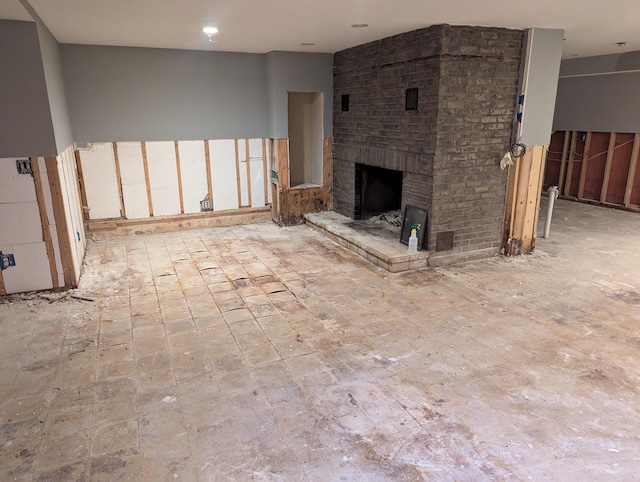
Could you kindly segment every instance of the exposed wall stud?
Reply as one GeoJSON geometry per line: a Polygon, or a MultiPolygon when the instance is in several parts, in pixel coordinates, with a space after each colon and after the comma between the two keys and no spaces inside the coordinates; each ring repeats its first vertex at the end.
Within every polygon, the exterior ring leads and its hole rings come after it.
{"type": "Polygon", "coordinates": [[[145,141],[141,141],[141,145],[143,161],[143,165],[145,180],[147,195],[149,214],[150,217],[153,217],[153,207],[151,189],[149,177],[149,171],[147,158],[146,145],[145,141]]]}
{"type": "Polygon", "coordinates": [[[566,173],[567,163],[567,159],[571,137],[570,131],[565,131],[564,134],[563,147],[561,159],[560,169],[558,181],[558,187],[561,195],[564,189],[564,177],[566,173]]]}
{"type": "Polygon", "coordinates": [[[611,133],[609,142],[604,174],[602,187],[601,188],[600,202],[606,202],[608,192],[608,188],[610,179],[611,171],[615,149],[616,137],[616,133],[611,133]]]}
{"type": "Polygon", "coordinates": [[[626,187],[624,199],[624,206],[629,207],[631,206],[630,202],[635,179],[636,169],[637,171],[638,156],[640,152],[640,133],[636,133],[635,135],[629,170],[626,187]]]}
{"type": "Polygon", "coordinates": [[[83,219],[85,222],[89,220],[89,216],[87,196],[85,186],[82,168],[80,152],[79,150],[75,150],[74,153],[77,168],[77,172],[78,186],[81,198],[83,219]]]}
{"type": "Polygon", "coordinates": [[[46,251],[49,264],[53,288],[59,288],[59,282],[55,259],[55,254],[50,229],[42,183],[42,179],[40,171],[37,157],[34,158],[31,158],[31,162],[33,167],[33,176],[37,201],[39,209],[43,235],[43,239],[45,243],[46,251]]]}
{"type": "Polygon", "coordinates": [[[577,196],[579,200],[584,198],[584,193],[586,178],[592,138],[592,133],[588,132],[586,135],[584,151],[583,150],[580,178],[577,196]]]}
{"type": "Polygon", "coordinates": [[[61,185],[56,157],[45,157],[45,162],[52,199],[54,217],[56,228],[64,277],[65,287],[71,288],[77,286],[77,282],[73,265],[73,255],[71,251],[68,226],[64,208],[64,202],[61,190],[61,185]]]}
{"type": "Polygon", "coordinates": [[[176,139],[174,142],[176,165],[177,178],[179,195],[180,207],[180,213],[184,215],[184,202],[182,182],[181,167],[179,149],[179,143],[176,139]]]}
{"type": "Polygon", "coordinates": [[[570,196],[570,191],[573,173],[575,155],[575,151],[578,137],[578,131],[573,131],[571,135],[571,144],[569,153],[569,157],[566,177],[563,194],[565,196],[570,196]]]}
{"type": "Polygon", "coordinates": [[[210,154],[209,141],[204,139],[205,158],[206,164],[206,173],[207,179],[208,193],[210,204],[211,209],[209,210],[214,210],[213,188],[212,185],[211,162],[210,154]]]}
{"type": "Polygon", "coordinates": [[[124,201],[121,172],[118,153],[117,142],[112,143],[113,148],[114,160],[116,172],[118,189],[120,205],[120,213],[122,218],[126,218],[126,213],[124,201]]]}

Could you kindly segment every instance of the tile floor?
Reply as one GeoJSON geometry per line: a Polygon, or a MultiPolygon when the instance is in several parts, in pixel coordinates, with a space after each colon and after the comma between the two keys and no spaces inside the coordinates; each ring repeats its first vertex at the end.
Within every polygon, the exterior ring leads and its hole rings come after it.
{"type": "Polygon", "coordinates": [[[550,240],[539,240],[536,254],[515,259],[491,259],[479,263],[394,275],[374,266],[304,226],[281,229],[269,224],[99,240],[89,244],[81,290],[96,297],[94,302],[33,300],[0,305],[0,480],[40,481],[191,480],[375,481],[382,480],[636,480],[640,473],[640,237],[640,215],[566,202],[559,202],[550,240]]]}

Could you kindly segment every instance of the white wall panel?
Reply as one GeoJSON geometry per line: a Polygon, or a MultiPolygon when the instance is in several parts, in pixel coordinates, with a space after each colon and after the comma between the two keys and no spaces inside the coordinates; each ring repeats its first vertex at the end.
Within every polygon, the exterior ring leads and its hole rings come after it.
{"type": "Polygon", "coordinates": [[[47,256],[45,243],[41,241],[33,243],[14,245],[6,245],[0,244],[0,251],[14,254],[16,266],[4,270],[2,274],[7,294],[38,290],[51,289],[53,285],[51,278],[49,263],[47,256]]]}
{"type": "Polygon", "coordinates": [[[150,186],[152,195],[154,216],[165,215],[173,215],[180,214],[180,203],[175,153],[175,146],[173,142],[147,142],[146,147],[150,186]]]}
{"type": "MultiPolygon", "coordinates": [[[[238,201],[236,175],[235,152],[234,140],[217,140],[215,141],[209,141],[211,166],[212,184],[215,211],[238,209],[238,201]]],[[[244,140],[240,140],[239,144],[244,150],[244,140]]],[[[246,164],[241,164],[241,168],[246,164]]]]}
{"type": "Polygon", "coordinates": [[[251,181],[252,207],[265,207],[264,184],[264,171],[262,145],[262,139],[249,139],[249,148],[251,171],[251,181]]]}
{"type": "Polygon", "coordinates": [[[36,196],[35,189],[32,177],[27,174],[18,174],[16,164],[16,159],[28,159],[26,157],[22,158],[0,158],[0,203],[18,203],[23,202],[36,201],[36,196]]]}
{"type": "Polygon", "coordinates": [[[31,202],[7,203],[0,203],[0,245],[10,245],[31,243],[43,240],[39,209],[36,201],[31,202]]]}
{"type": "Polygon", "coordinates": [[[238,146],[239,169],[240,179],[241,201],[241,206],[249,206],[249,194],[247,182],[247,175],[246,152],[245,139],[238,139],[238,146]]]}
{"type": "Polygon", "coordinates": [[[117,144],[121,175],[123,194],[126,215],[127,219],[144,218],[149,217],[149,211],[141,145],[139,142],[125,142],[117,144]]]}
{"type": "Polygon", "coordinates": [[[200,202],[206,197],[208,190],[206,172],[206,164],[204,146],[204,141],[179,141],[179,148],[181,172],[184,207],[185,213],[196,213],[201,211],[200,202]]]}
{"type": "Polygon", "coordinates": [[[97,219],[116,218],[120,217],[120,204],[114,155],[112,143],[93,143],[90,149],[80,149],[80,155],[87,198],[87,202],[90,209],[89,214],[91,220],[97,219]]]}

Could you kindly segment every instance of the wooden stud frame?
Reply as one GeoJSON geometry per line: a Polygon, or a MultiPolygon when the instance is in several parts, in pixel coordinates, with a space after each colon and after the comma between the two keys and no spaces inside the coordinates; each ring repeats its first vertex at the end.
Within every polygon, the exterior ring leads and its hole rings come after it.
{"type": "Polygon", "coordinates": [[[636,133],[634,139],[634,144],[633,146],[630,164],[625,193],[624,200],[624,206],[629,207],[631,206],[630,202],[636,173],[638,160],[638,156],[640,152],[640,133],[636,133]]]}
{"type": "Polygon", "coordinates": [[[572,179],[573,171],[573,166],[575,155],[575,148],[576,148],[578,132],[574,130],[571,135],[571,145],[570,149],[566,175],[563,193],[564,196],[569,196],[572,179]]]}
{"type": "Polygon", "coordinates": [[[120,205],[120,213],[122,218],[126,218],[126,213],[124,201],[122,181],[121,174],[120,166],[118,153],[117,142],[112,143],[113,148],[114,160],[116,172],[118,188],[119,197],[120,205]]]}
{"type": "Polygon", "coordinates": [[[205,157],[206,165],[206,171],[207,181],[208,193],[211,209],[212,210],[214,209],[212,181],[211,166],[210,149],[208,140],[204,140],[205,157]]]}
{"type": "Polygon", "coordinates": [[[179,148],[179,142],[175,139],[174,145],[176,164],[176,168],[178,188],[179,193],[180,209],[181,214],[184,214],[184,202],[182,182],[181,169],[180,157],[179,148]]]}
{"type": "Polygon", "coordinates": [[[38,157],[30,159],[33,167],[33,176],[42,227],[43,237],[45,244],[49,264],[52,283],[53,288],[59,288],[59,282],[55,259],[55,253],[52,240],[49,223],[49,219],[47,213],[41,175],[38,162],[38,157]]]}
{"type": "Polygon", "coordinates": [[[600,202],[606,202],[608,192],[608,188],[613,160],[615,149],[616,137],[616,133],[611,133],[608,148],[604,174],[600,197],[600,202]]]}
{"type": "Polygon", "coordinates": [[[6,295],[6,290],[3,277],[2,270],[0,270],[0,295],[6,295]]]}
{"type": "Polygon", "coordinates": [[[51,194],[54,215],[62,265],[65,287],[73,288],[77,286],[77,281],[75,278],[75,271],[73,267],[73,256],[71,250],[67,221],[64,208],[64,203],[62,193],[60,187],[61,185],[56,157],[45,157],[45,162],[51,194]]]}
{"type": "Polygon", "coordinates": [[[81,197],[83,217],[84,222],[89,221],[90,216],[89,214],[87,197],[84,180],[81,160],[80,151],[76,150],[75,149],[74,153],[77,169],[77,176],[79,192],[81,197]]]}
{"type": "Polygon", "coordinates": [[[569,146],[571,139],[571,134],[569,131],[565,131],[564,134],[563,149],[561,158],[561,162],[559,175],[558,182],[559,191],[562,193],[564,190],[564,177],[566,173],[567,165],[567,158],[569,151],[569,146]]]}
{"type": "Polygon", "coordinates": [[[141,147],[143,160],[143,164],[148,203],[149,215],[150,217],[154,217],[151,189],[149,177],[149,173],[148,162],[147,158],[146,145],[145,141],[141,141],[141,147]]]}
{"type": "Polygon", "coordinates": [[[584,199],[584,191],[589,160],[592,138],[592,133],[587,131],[587,134],[582,160],[579,185],[577,195],[578,199],[584,199]]]}

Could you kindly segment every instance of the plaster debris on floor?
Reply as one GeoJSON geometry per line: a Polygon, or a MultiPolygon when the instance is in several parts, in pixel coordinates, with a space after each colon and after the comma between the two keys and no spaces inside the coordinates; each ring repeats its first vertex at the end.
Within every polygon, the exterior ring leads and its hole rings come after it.
{"type": "Polygon", "coordinates": [[[57,300],[29,296],[0,305],[0,480],[288,480],[633,480],[640,472],[639,400],[640,362],[640,220],[636,214],[557,200],[550,239],[538,239],[535,254],[392,275],[305,226],[279,228],[271,223],[103,239],[89,243],[79,294],[92,302],[69,295],[57,300]]]}

